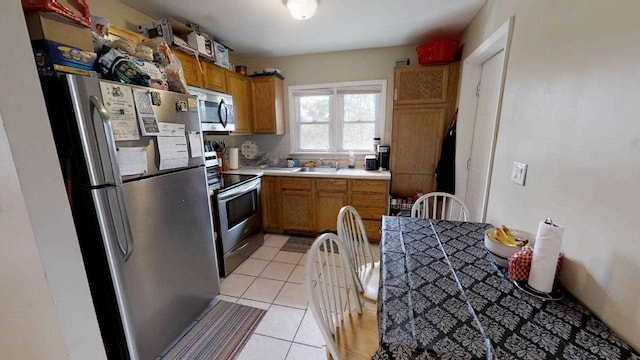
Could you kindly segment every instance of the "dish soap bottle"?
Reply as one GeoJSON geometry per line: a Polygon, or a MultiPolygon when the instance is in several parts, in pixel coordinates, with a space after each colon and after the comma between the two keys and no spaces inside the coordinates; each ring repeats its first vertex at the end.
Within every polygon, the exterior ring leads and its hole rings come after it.
{"type": "Polygon", "coordinates": [[[353,151],[349,151],[348,160],[348,168],[353,169],[355,168],[355,155],[353,151]]]}

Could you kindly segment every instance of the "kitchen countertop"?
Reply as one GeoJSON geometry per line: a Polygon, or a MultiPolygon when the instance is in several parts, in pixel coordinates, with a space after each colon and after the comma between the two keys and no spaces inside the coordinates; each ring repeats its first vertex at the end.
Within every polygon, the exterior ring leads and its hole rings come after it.
{"type": "Polygon", "coordinates": [[[282,176],[301,177],[324,178],[366,179],[377,180],[390,180],[391,176],[390,171],[369,171],[362,169],[353,169],[343,168],[339,169],[335,172],[308,172],[300,171],[300,168],[282,168],[276,169],[258,168],[245,167],[235,170],[225,170],[224,173],[229,174],[242,174],[264,176],[282,176]]]}

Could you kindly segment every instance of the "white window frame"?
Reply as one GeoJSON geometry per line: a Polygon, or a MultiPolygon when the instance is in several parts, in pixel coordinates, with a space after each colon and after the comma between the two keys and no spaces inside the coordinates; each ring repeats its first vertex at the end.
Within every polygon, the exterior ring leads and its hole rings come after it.
{"type": "MultiPolygon", "coordinates": [[[[386,111],[387,79],[375,80],[331,83],[288,86],[290,145],[291,154],[306,155],[321,154],[326,155],[328,154],[343,155],[348,153],[348,151],[339,149],[342,145],[343,114],[337,109],[340,109],[340,98],[338,95],[338,89],[348,87],[381,86],[379,107],[377,110],[379,115],[375,125],[374,136],[382,138],[382,134],[385,125],[386,111]],[[330,149],[326,151],[305,151],[300,149],[298,129],[296,122],[296,98],[293,94],[298,91],[329,90],[333,91],[333,100],[330,104],[330,108],[331,114],[329,126],[330,130],[330,149]]],[[[371,139],[372,146],[370,151],[362,150],[354,152],[360,154],[369,153],[373,152],[373,139],[371,139]]]]}

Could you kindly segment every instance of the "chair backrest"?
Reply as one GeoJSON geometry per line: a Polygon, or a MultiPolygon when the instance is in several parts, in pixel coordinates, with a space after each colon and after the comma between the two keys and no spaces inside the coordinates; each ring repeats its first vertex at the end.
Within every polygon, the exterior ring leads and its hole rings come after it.
{"type": "Polygon", "coordinates": [[[411,214],[412,217],[428,218],[433,219],[448,220],[467,221],[468,217],[468,209],[462,200],[456,196],[445,192],[432,192],[422,196],[416,200],[412,207],[411,214]]]}
{"type": "MultiPolygon", "coordinates": [[[[362,274],[360,272],[365,269],[365,265],[374,263],[373,253],[365,231],[364,225],[358,211],[353,207],[348,205],[341,208],[338,215],[337,224],[337,228],[338,236],[347,249],[352,269],[358,276],[358,281],[362,274]]],[[[355,284],[360,286],[362,290],[362,284],[355,284]]]]}
{"type": "Polygon", "coordinates": [[[349,265],[347,254],[337,235],[332,233],[326,233],[317,237],[309,250],[306,267],[305,290],[311,311],[317,323],[330,352],[334,360],[343,360],[333,337],[337,328],[354,308],[358,313],[362,313],[362,306],[349,265]]]}

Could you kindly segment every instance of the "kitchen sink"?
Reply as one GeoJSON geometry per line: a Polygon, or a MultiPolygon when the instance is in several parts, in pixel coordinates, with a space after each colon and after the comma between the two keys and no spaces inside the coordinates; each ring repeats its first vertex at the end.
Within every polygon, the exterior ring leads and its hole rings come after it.
{"type": "Polygon", "coordinates": [[[299,171],[304,172],[309,172],[328,173],[334,173],[338,171],[339,170],[338,168],[326,167],[304,167],[299,171]]]}
{"type": "Polygon", "coordinates": [[[290,172],[296,172],[301,170],[301,168],[299,167],[263,167],[262,170],[267,171],[271,171],[290,172]]]}

